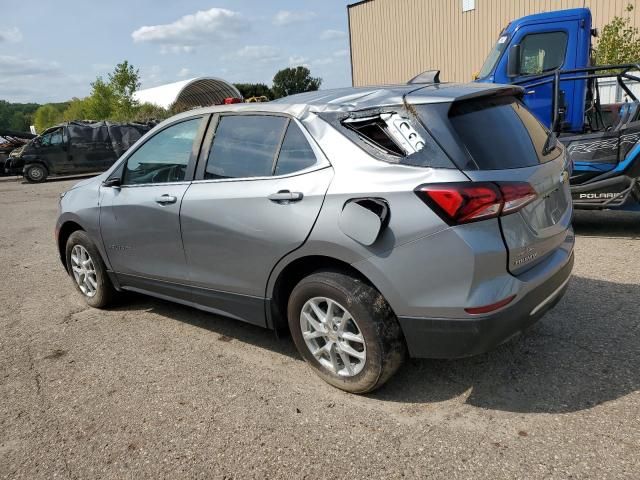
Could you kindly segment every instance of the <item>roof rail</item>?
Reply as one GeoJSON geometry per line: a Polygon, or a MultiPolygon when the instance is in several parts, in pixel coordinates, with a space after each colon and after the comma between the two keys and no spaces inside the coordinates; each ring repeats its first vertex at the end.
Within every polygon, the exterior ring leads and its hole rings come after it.
{"type": "Polygon", "coordinates": [[[419,74],[408,81],[407,84],[426,84],[428,83],[432,84],[436,84],[440,83],[439,74],[440,76],[440,70],[428,70],[419,74]]]}

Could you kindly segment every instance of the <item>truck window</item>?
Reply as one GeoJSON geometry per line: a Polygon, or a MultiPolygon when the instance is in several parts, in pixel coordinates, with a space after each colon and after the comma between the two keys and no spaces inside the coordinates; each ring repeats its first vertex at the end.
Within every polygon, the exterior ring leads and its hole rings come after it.
{"type": "Polygon", "coordinates": [[[486,59],[479,73],[478,74],[478,78],[484,78],[490,75],[500,58],[508,43],[508,35],[501,35],[486,59]]]}
{"type": "Polygon", "coordinates": [[[63,142],[63,132],[62,127],[58,129],[50,132],[46,134],[41,137],[41,144],[44,146],[50,146],[61,145],[63,142]]]}
{"type": "Polygon", "coordinates": [[[525,75],[540,74],[546,72],[552,71],[562,66],[564,60],[567,47],[568,37],[566,32],[553,32],[539,33],[526,35],[521,42],[520,74],[525,75]]]}

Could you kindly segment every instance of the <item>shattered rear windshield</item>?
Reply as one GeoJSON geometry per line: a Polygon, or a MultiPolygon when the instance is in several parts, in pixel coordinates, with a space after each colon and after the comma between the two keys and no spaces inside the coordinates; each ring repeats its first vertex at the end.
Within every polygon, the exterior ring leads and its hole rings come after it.
{"type": "Polygon", "coordinates": [[[388,107],[388,108],[346,113],[342,112],[326,113],[320,114],[321,118],[327,121],[360,147],[375,158],[391,163],[436,168],[455,168],[453,163],[430,135],[404,106],[388,107]]]}

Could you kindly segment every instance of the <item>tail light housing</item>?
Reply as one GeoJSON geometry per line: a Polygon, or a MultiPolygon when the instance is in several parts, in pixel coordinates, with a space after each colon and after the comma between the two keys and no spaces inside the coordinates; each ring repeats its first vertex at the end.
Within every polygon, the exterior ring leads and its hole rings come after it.
{"type": "Polygon", "coordinates": [[[463,224],[503,216],[517,212],[535,199],[537,194],[531,185],[525,182],[456,182],[450,183],[424,184],[418,187],[415,192],[422,201],[429,206],[446,222],[450,225],[463,224]]]}

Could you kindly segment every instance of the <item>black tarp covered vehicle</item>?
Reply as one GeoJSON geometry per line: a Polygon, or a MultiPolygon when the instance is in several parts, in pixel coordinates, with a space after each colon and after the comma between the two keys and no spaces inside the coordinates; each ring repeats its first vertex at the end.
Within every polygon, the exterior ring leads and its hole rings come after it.
{"type": "Polygon", "coordinates": [[[156,124],[150,123],[115,123],[106,121],[94,122],[78,122],[74,121],[51,127],[22,147],[12,151],[4,166],[6,173],[18,175],[22,174],[27,181],[35,183],[45,181],[48,176],[84,174],[101,172],[107,169],[129,148],[142,136],[156,124]]]}

